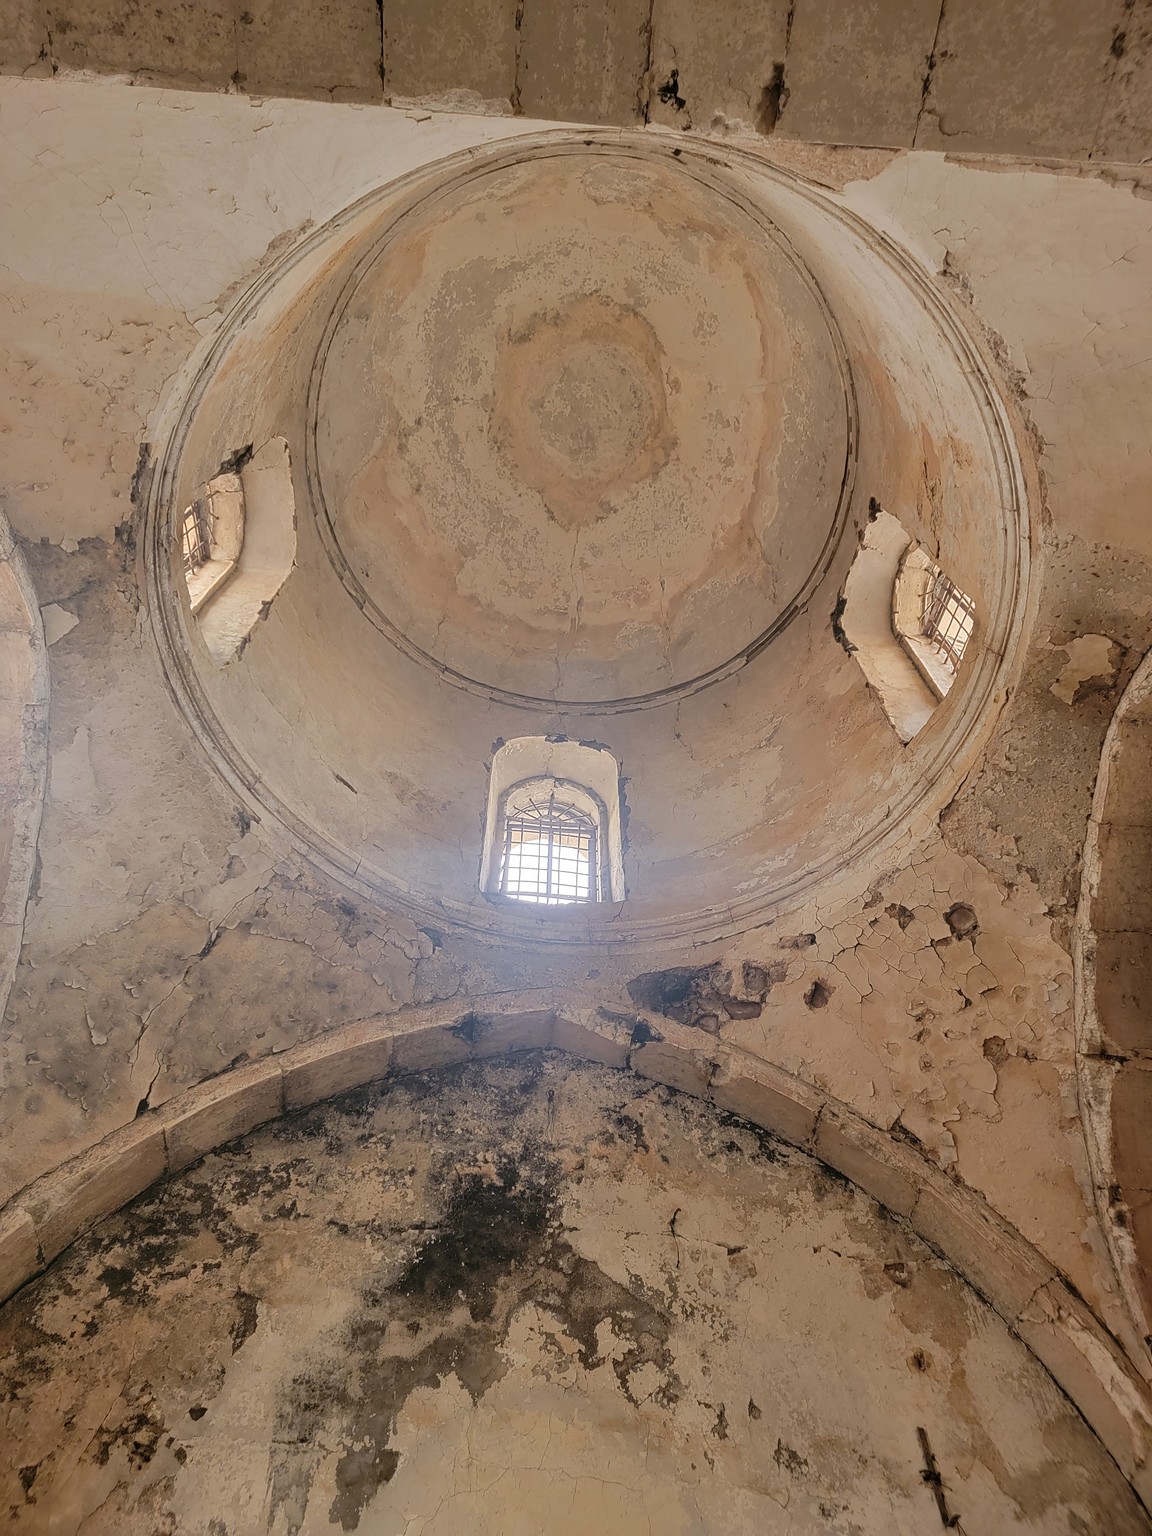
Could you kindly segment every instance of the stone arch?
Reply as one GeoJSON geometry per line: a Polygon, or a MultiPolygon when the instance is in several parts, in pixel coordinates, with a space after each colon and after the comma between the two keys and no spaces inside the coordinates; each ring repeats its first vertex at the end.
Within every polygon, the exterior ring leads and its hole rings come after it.
{"type": "Polygon", "coordinates": [[[552,991],[501,995],[461,1016],[458,1007],[443,1003],[344,1026],[272,1058],[235,1067],[135,1119],[93,1148],[36,1181],[0,1212],[0,1299],[6,1298],[60,1254],[73,1240],[156,1181],[183,1170],[218,1146],[274,1119],[366,1083],[524,1050],[553,1049],[655,1081],[732,1113],[811,1154],[907,1222],[1008,1323],[1076,1405],[1144,1502],[1152,1508],[1152,1391],[1090,1309],[1076,1296],[1048,1261],[974,1192],[957,1183],[908,1142],[896,1140],[845,1105],[777,1066],[643,1009],[627,1020],[552,991]]]}
{"type": "Polygon", "coordinates": [[[1081,894],[1075,935],[1078,1086],[1098,1210],[1126,1304],[1140,1334],[1152,1348],[1152,1156],[1147,1129],[1152,1120],[1152,831],[1152,655],[1146,655],[1121,698],[1105,737],[1083,857],[1081,894]]]}
{"type": "Polygon", "coordinates": [[[4,784],[0,800],[0,1017],[4,1010],[22,945],[25,912],[33,876],[46,777],[48,677],[44,631],[40,610],[27,568],[7,518],[0,511],[0,783],[4,784]]]}

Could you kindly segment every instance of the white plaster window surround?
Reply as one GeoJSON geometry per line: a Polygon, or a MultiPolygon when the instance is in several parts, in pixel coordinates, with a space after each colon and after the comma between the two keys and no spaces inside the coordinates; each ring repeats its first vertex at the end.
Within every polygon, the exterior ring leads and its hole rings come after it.
{"type": "Polygon", "coordinates": [[[494,755],[490,776],[479,887],[492,899],[552,908],[625,899],[619,765],[607,749],[564,739],[525,737],[505,742],[494,755]]]}
{"type": "Polygon", "coordinates": [[[184,545],[185,569],[191,611],[213,661],[220,666],[235,658],[295,566],[296,522],[289,453],[285,438],[275,436],[254,452],[239,456],[238,469],[219,474],[207,483],[197,503],[183,514],[180,536],[184,545]],[[207,532],[211,558],[197,565],[195,555],[188,559],[188,519],[198,510],[202,533],[207,532]]]}

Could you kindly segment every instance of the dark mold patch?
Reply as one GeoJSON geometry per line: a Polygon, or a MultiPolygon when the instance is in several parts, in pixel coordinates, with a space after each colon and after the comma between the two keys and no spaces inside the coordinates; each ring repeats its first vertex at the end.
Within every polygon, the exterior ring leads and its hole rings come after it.
{"type": "Polygon", "coordinates": [[[773,980],[770,968],[747,964],[743,969],[740,989],[736,987],[732,974],[719,965],[693,968],[681,967],[641,974],[627,983],[627,991],[636,1006],[715,1035],[727,1020],[758,1017],[773,980]]]}
{"type": "MultiPolygon", "coordinates": [[[[359,1302],[326,1357],[299,1371],[278,1407],[272,1470],[272,1517],[282,1512],[288,1533],[299,1531],[321,1443],[343,1443],[329,1519],[347,1532],[358,1528],[362,1513],[379,1489],[395,1475],[401,1459],[391,1443],[400,1411],[414,1389],[435,1387],[452,1374],[477,1402],[507,1370],[501,1348],[513,1316],[528,1302],[553,1316],[578,1346],[579,1362],[589,1370],[603,1363],[598,1340],[607,1321],[616,1341],[610,1366],[624,1395],[635,1404],[631,1378],[644,1366],[654,1365],[662,1378],[653,1400],[671,1407],[682,1388],[671,1367],[669,1315],[650,1298],[624,1287],[572,1248],[558,1224],[558,1169],[538,1146],[528,1145],[515,1160],[507,1155],[481,1172],[441,1170],[450,1192],[437,1224],[394,1278],[381,1273],[364,1286],[359,1302]],[[389,1353],[388,1337],[424,1341],[415,1352],[389,1353]]],[[[530,1083],[520,1079],[509,1090],[505,1112],[511,1112],[530,1083]]]]}

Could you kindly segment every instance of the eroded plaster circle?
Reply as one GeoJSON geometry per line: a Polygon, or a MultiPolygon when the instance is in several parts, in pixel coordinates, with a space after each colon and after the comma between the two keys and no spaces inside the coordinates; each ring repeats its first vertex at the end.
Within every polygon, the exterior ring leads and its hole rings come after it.
{"type": "Polygon", "coordinates": [[[449,675],[498,694],[609,703],[683,687],[716,672],[779,626],[836,544],[852,438],[847,364],[816,286],[769,219],[666,161],[563,154],[500,167],[416,204],[390,223],[344,293],[325,342],[311,411],[318,511],[350,592],[387,633],[449,675]]]}

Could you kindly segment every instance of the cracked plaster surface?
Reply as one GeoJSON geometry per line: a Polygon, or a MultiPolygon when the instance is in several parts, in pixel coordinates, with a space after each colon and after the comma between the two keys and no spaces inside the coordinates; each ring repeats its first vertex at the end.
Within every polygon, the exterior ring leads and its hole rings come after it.
{"type": "Polygon", "coordinates": [[[4,1383],[0,1502],[13,1533],[50,1529],[62,1536],[211,1536],[358,1531],[364,1536],[568,1533],[830,1532],[850,1536],[922,1536],[939,1514],[924,1472],[923,1434],[943,1477],[946,1513],[965,1530],[1136,1536],[1148,1523],[1114,1465],[1023,1345],[906,1227],[807,1157],[667,1089],[552,1055],[533,1054],[358,1091],[233,1143],[105,1223],[16,1298],[0,1319],[0,1378],[4,1383]]]}
{"type": "MultiPolygon", "coordinates": [[[[52,645],[51,779],[23,956],[5,1022],[3,1113],[22,1133],[5,1147],[1,1196],[194,1081],[332,1026],[437,997],[471,998],[527,984],[587,984],[591,1001],[612,1003],[637,972],[713,958],[696,954],[575,959],[490,950],[348,902],[246,820],[200,758],[166,694],[141,612],[128,530],[132,473],[162,391],[270,248],[383,179],[463,144],[518,130],[495,119],[413,121],[398,114],[33,82],[4,83],[15,153],[10,199],[22,217],[6,221],[10,423],[5,442],[7,508],[26,545],[41,602],[77,619],[52,645]]],[[[1059,1266],[1118,1332],[1125,1333],[1093,1215],[1073,1094],[1068,928],[1099,745],[1118,691],[1152,638],[1151,444],[1141,425],[1152,339],[1146,293],[1152,204],[1127,188],[1043,170],[977,169],[917,153],[868,165],[879,173],[848,185],[847,200],[919,248],[986,329],[1038,434],[1047,496],[1035,644],[988,756],[925,842],[907,839],[893,866],[854,873],[852,886],[739,941],[723,962],[783,966],[757,1017],[724,1023],[722,1033],[826,1087],[878,1123],[911,1135],[1006,1215],[1059,1266]],[[1078,669],[1093,635],[1109,639],[1109,668],[1066,700],[1066,663],[1078,669]],[[979,928],[957,936],[945,914],[963,904],[979,928]],[[781,950],[780,940],[810,933],[813,945],[781,950]]]]}

